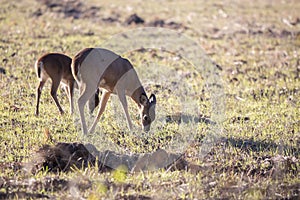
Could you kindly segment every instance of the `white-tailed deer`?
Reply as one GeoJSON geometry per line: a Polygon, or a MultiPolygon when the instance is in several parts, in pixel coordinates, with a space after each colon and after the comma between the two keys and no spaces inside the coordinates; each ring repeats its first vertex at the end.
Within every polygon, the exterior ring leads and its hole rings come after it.
{"type": "MultiPolygon", "coordinates": [[[[36,106],[35,115],[39,115],[39,106],[40,98],[42,91],[43,87],[48,79],[50,78],[52,82],[51,91],[51,95],[53,99],[61,114],[65,113],[64,112],[58,101],[57,96],[57,91],[61,81],[64,85],[65,91],[68,97],[70,105],[70,112],[73,113],[73,92],[74,88],[78,88],[77,84],[73,76],[71,71],[71,67],[72,59],[66,55],[58,53],[49,53],[44,55],[37,60],[35,64],[35,69],[39,80],[39,84],[37,88],[36,95],[36,106]]],[[[97,100],[98,96],[96,93],[95,98],[95,105],[91,108],[91,112],[97,105],[97,100]]]]}
{"type": "Polygon", "coordinates": [[[99,48],[87,48],[82,50],[73,58],[72,65],[72,72],[79,86],[80,94],[78,101],[78,106],[80,114],[82,130],[84,134],[91,133],[95,130],[96,125],[105,109],[108,100],[111,94],[116,94],[121,102],[127,121],[129,129],[132,130],[132,123],[128,111],[126,95],[132,98],[134,102],[138,105],[142,124],[144,131],[149,131],[151,122],[155,119],[155,112],[156,98],[154,94],[151,95],[149,99],[148,98],[136,72],[130,62],[111,51],[99,48]],[[99,109],[96,117],[90,129],[88,131],[84,114],[84,108],[87,101],[98,88],[103,88],[99,109]]]}

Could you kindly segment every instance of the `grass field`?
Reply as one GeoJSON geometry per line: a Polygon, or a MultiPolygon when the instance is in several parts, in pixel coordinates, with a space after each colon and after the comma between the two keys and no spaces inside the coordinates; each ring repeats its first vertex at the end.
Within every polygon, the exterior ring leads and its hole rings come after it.
{"type": "MultiPolygon", "coordinates": [[[[300,102],[299,98],[300,72],[300,2],[295,0],[253,1],[192,1],[150,0],[114,1],[76,0],[68,1],[44,0],[40,1],[28,0],[1,0],[0,5],[0,89],[0,199],[33,199],[37,198],[64,199],[300,199],[300,193],[300,147],[300,102]],[[210,133],[214,118],[219,112],[215,110],[210,90],[203,74],[199,73],[189,60],[176,53],[160,49],[129,51],[121,55],[130,60],[135,67],[148,94],[155,93],[157,97],[157,117],[146,141],[137,139],[142,133],[129,134],[127,129],[126,122],[117,99],[111,98],[97,130],[105,134],[103,138],[92,138],[99,150],[105,150],[113,146],[122,154],[151,152],[169,145],[167,138],[178,138],[192,137],[193,141],[189,143],[177,141],[176,145],[166,150],[177,153],[182,153],[185,160],[192,165],[197,166],[197,170],[172,170],[162,169],[138,172],[125,172],[119,169],[108,172],[99,172],[98,165],[79,168],[74,167],[67,172],[47,172],[47,169],[29,172],[22,168],[37,159],[37,150],[46,145],[54,146],[59,142],[83,142],[80,134],[78,114],[69,115],[69,105],[63,90],[58,91],[58,98],[66,112],[62,117],[50,96],[50,80],[44,88],[41,100],[39,117],[34,116],[36,87],[38,83],[34,69],[34,61],[46,52],[61,52],[73,57],[79,50],[88,47],[98,47],[118,34],[125,36],[130,31],[149,26],[162,27],[176,32],[197,43],[211,60],[218,65],[215,73],[222,84],[225,102],[214,101],[225,106],[224,120],[218,125],[220,133],[218,140],[202,158],[198,155],[204,141],[210,133]],[[135,13],[143,19],[143,23],[129,23],[128,17],[135,13]],[[184,121],[182,116],[196,117],[198,122],[184,121]]],[[[134,123],[137,128],[139,122],[136,105],[129,99],[129,108],[134,123]]],[[[177,47],[186,49],[186,45],[175,40],[177,47]]]]}

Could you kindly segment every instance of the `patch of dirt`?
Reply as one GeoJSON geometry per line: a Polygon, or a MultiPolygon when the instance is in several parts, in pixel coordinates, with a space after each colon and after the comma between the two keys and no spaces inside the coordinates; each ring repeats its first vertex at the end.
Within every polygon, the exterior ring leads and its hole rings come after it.
{"type": "Polygon", "coordinates": [[[137,25],[141,24],[147,27],[160,27],[172,29],[188,29],[187,27],[183,25],[183,24],[168,20],[160,19],[155,19],[148,22],[146,22],[146,20],[134,13],[128,17],[126,19],[124,23],[126,25],[130,25],[134,24],[137,25]]]}
{"type": "MultiPolygon", "coordinates": [[[[34,191],[57,192],[70,190],[74,187],[82,191],[92,188],[92,181],[86,178],[81,177],[75,180],[70,180],[59,177],[60,172],[67,172],[75,168],[84,169],[98,164],[99,172],[101,173],[117,169],[126,173],[153,170],[163,168],[170,171],[177,170],[187,170],[194,174],[200,172],[200,166],[189,163],[183,157],[183,155],[172,154],[160,149],[152,153],[144,154],[125,155],[110,151],[99,152],[93,145],[84,145],[80,143],[58,143],[55,145],[45,145],[32,154],[32,161],[26,164],[14,163],[1,165],[2,170],[8,169],[21,172],[21,166],[25,172],[32,173],[36,173],[43,171],[58,173],[55,177],[44,177],[40,179],[36,178],[31,178],[17,179],[6,177],[0,177],[0,190],[5,192],[0,192],[0,199],[27,198],[39,198],[50,199],[55,198],[50,195],[34,191]],[[123,168],[119,168],[120,164],[123,168]]],[[[127,191],[140,186],[132,184],[118,183],[107,180],[101,183],[106,189],[116,191],[122,189],[122,191],[127,191]]],[[[118,199],[151,199],[151,197],[142,195],[128,195],[118,194],[118,199]]]]}
{"type": "Polygon", "coordinates": [[[5,75],[6,74],[6,70],[4,68],[0,67],[0,74],[4,74],[5,75]]]}
{"type": "Polygon", "coordinates": [[[202,122],[206,124],[215,124],[217,123],[213,121],[207,116],[201,115],[197,116],[194,116],[186,114],[180,113],[176,113],[178,114],[167,115],[165,118],[167,123],[174,123],[174,122],[178,124],[185,123],[193,122],[196,123],[202,122]]]}
{"type": "Polygon", "coordinates": [[[53,199],[53,197],[49,195],[43,194],[45,192],[35,192],[37,191],[54,192],[65,191],[70,189],[75,186],[81,190],[85,190],[92,187],[92,182],[84,178],[80,178],[80,180],[68,180],[60,178],[58,177],[45,177],[41,179],[31,178],[27,178],[19,180],[15,179],[10,179],[0,178],[0,189],[5,189],[5,192],[0,192],[0,199],[14,199],[18,198],[25,199],[35,199],[40,198],[49,199],[53,199]]]}
{"type": "Polygon", "coordinates": [[[147,23],[146,25],[152,27],[160,27],[174,29],[187,29],[189,28],[185,26],[181,23],[179,23],[172,21],[171,21],[160,19],[156,19],[154,20],[153,20],[147,23]]]}
{"type": "Polygon", "coordinates": [[[153,198],[143,195],[123,195],[119,194],[114,198],[116,199],[131,200],[149,200],[153,198]]]}
{"type": "MultiPolygon", "coordinates": [[[[55,199],[58,198],[49,194],[43,194],[46,192],[64,192],[70,190],[74,190],[85,191],[92,188],[93,182],[86,178],[82,177],[68,180],[57,177],[47,177],[40,179],[30,178],[17,181],[13,179],[4,179],[0,178],[0,189],[4,189],[6,192],[0,192],[0,199],[41,199],[55,199]],[[43,192],[32,192],[34,191],[45,191],[43,192]]],[[[116,183],[109,180],[104,180],[106,181],[101,182],[101,185],[108,190],[118,191],[122,190],[122,191],[126,192],[130,190],[138,188],[139,186],[135,184],[120,183],[116,183]]],[[[143,195],[135,194],[137,195],[129,195],[125,193],[117,194],[114,199],[126,199],[130,200],[141,199],[152,199],[151,197],[143,195]]],[[[61,199],[61,197],[57,199],[61,199]]]]}
{"type": "Polygon", "coordinates": [[[203,37],[217,40],[222,39],[226,37],[230,38],[234,38],[238,35],[250,35],[254,36],[261,35],[265,35],[266,37],[281,38],[299,38],[300,36],[300,31],[291,31],[284,29],[279,29],[271,26],[269,27],[260,26],[253,24],[248,24],[242,29],[233,28],[231,29],[225,29],[213,28],[203,35],[203,37]]]}
{"type": "Polygon", "coordinates": [[[55,172],[62,171],[69,171],[73,167],[82,168],[82,167],[86,168],[90,164],[94,165],[97,159],[87,150],[83,144],[75,143],[59,143],[54,146],[45,145],[38,150],[33,157],[34,159],[31,163],[25,164],[24,169],[30,172],[34,172],[47,169],[49,171],[55,172]]]}
{"type": "Polygon", "coordinates": [[[163,168],[170,171],[179,170],[189,170],[195,173],[199,171],[196,165],[193,165],[184,159],[183,155],[168,153],[164,150],[160,149],[152,153],[142,154],[125,155],[110,151],[99,152],[93,145],[89,144],[86,146],[80,143],[58,143],[54,146],[46,145],[40,148],[34,155],[32,161],[24,166],[25,170],[32,173],[35,173],[41,170],[46,170],[53,172],[57,172],[62,171],[67,172],[73,167],[80,168],[86,168],[89,166],[95,166],[98,160],[99,172],[107,172],[116,169],[120,166],[125,166],[129,172],[135,172],[159,169],[163,168]]]}
{"type": "Polygon", "coordinates": [[[55,13],[60,16],[67,18],[80,19],[94,19],[92,20],[99,19],[105,23],[117,23],[125,26],[134,25],[141,25],[149,27],[161,27],[173,29],[188,29],[187,27],[180,23],[168,20],[160,19],[155,19],[148,22],[146,20],[134,13],[126,17],[123,23],[120,14],[112,13],[111,16],[102,17],[100,12],[101,8],[96,6],[89,6],[85,5],[83,1],[79,0],[62,0],[64,1],[56,0],[42,0],[38,2],[42,4],[47,8],[37,8],[30,16],[36,17],[40,17],[46,12],[50,12],[55,13]]]}
{"type": "Polygon", "coordinates": [[[22,163],[18,162],[0,162],[0,171],[3,173],[5,173],[4,169],[5,170],[10,170],[14,172],[20,171],[22,169],[23,165],[22,163]]]}
{"type": "Polygon", "coordinates": [[[144,24],[145,20],[140,17],[136,14],[134,14],[130,15],[125,21],[126,26],[127,25],[136,24],[144,24]]]}
{"type": "Polygon", "coordinates": [[[97,17],[99,13],[100,7],[92,6],[86,6],[82,1],[78,0],[42,0],[38,2],[46,6],[46,10],[41,10],[43,9],[39,8],[34,12],[33,11],[32,16],[38,17],[42,15],[43,15],[43,13],[48,11],[63,15],[63,17],[70,17],[74,19],[85,18],[93,18],[97,17]]]}
{"type": "Polygon", "coordinates": [[[114,17],[110,16],[111,17],[102,18],[102,21],[106,23],[114,23],[119,22],[119,18],[118,17],[114,17]]]}
{"type": "Polygon", "coordinates": [[[202,165],[202,173],[206,172],[229,173],[235,173],[244,174],[248,177],[271,177],[277,179],[279,179],[286,174],[290,174],[292,176],[298,176],[299,165],[298,167],[299,160],[298,157],[299,149],[291,146],[281,146],[277,144],[272,142],[264,141],[244,140],[231,138],[221,138],[218,145],[206,156],[204,165],[210,166],[210,168],[206,169],[202,165]],[[265,152],[270,150],[273,151],[282,151],[282,155],[279,154],[271,156],[271,155],[254,156],[252,162],[248,161],[247,156],[242,155],[235,158],[233,162],[228,163],[226,159],[228,156],[232,156],[231,152],[218,154],[219,148],[223,148],[225,146],[231,146],[238,149],[243,154],[247,155],[252,152],[265,152]],[[218,160],[213,159],[216,155],[221,156],[218,160]],[[209,160],[214,160],[213,163],[209,160]]]}
{"type": "MultiPolygon", "coordinates": [[[[74,167],[81,169],[90,166],[95,166],[98,161],[99,172],[101,173],[117,169],[120,166],[125,166],[127,172],[136,172],[163,169],[172,171],[177,170],[186,170],[192,173],[197,173],[203,169],[201,166],[195,165],[189,162],[185,159],[185,155],[169,153],[164,150],[159,149],[151,153],[126,155],[107,150],[100,153],[92,144],[84,145],[80,143],[58,143],[54,146],[46,145],[42,147],[36,152],[34,154],[32,162],[24,166],[24,169],[29,172],[34,173],[46,169],[51,172],[69,171],[74,167]]],[[[272,157],[258,157],[256,163],[244,164],[245,160],[241,160],[230,166],[224,164],[225,168],[219,166],[217,171],[222,170],[228,171],[233,170],[236,172],[242,171],[249,175],[268,176],[274,174],[274,171],[283,170],[286,172],[296,173],[298,160],[294,157],[277,155],[272,157]]],[[[241,148],[249,148],[247,141],[243,141],[241,148]]],[[[225,143],[237,146],[234,140],[225,141],[225,143]]],[[[266,148],[273,145],[271,144],[265,144],[266,148]]],[[[261,148],[263,144],[256,144],[261,148]]],[[[251,146],[256,146],[251,143],[251,146]]]]}
{"type": "Polygon", "coordinates": [[[9,199],[39,199],[43,198],[45,199],[49,199],[49,196],[43,194],[37,193],[30,193],[22,191],[19,191],[15,192],[8,193],[2,192],[0,192],[0,199],[6,200],[9,199]]]}

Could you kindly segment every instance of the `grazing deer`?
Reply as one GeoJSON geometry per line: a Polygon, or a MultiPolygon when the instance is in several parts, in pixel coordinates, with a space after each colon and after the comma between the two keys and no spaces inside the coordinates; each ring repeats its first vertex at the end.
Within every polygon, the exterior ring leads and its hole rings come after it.
{"type": "Polygon", "coordinates": [[[144,89],[138,77],[136,72],[130,62],[111,51],[99,48],[87,48],[80,51],[72,60],[72,73],[79,86],[80,94],[78,101],[78,106],[80,114],[82,131],[85,134],[94,132],[96,125],[105,109],[108,100],[111,94],[116,94],[121,102],[127,121],[129,129],[132,130],[132,123],[128,111],[126,95],[132,98],[134,102],[138,105],[142,124],[144,131],[149,131],[151,122],[155,119],[155,112],[156,98],[154,94],[151,94],[149,100],[144,89]],[[84,108],[87,101],[98,87],[103,89],[98,112],[92,125],[88,132],[84,114],[84,108]]]}
{"type": "MultiPolygon", "coordinates": [[[[68,97],[70,105],[70,113],[73,113],[73,92],[74,88],[78,88],[77,84],[73,76],[71,71],[71,67],[72,59],[64,54],[54,53],[50,53],[44,55],[37,60],[35,64],[35,69],[39,80],[39,84],[37,88],[36,103],[36,108],[35,115],[39,115],[39,106],[40,98],[42,91],[43,87],[48,79],[49,78],[52,80],[51,93],[53,99],[61,114],[65,113],[64,112],[59,103],[57,97],[57,91],[61,81],[64,85],[65,91],[68,97]]],[[[90,108],[91,112],[97,105],[97,98],[99,98],[97,94],[95,94],[95,106],[90,108]]]]}

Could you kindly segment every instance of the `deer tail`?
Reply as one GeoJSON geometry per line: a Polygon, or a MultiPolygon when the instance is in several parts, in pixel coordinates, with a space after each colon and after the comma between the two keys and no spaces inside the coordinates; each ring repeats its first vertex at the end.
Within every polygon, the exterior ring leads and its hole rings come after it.
{"type": "Polygon", "coordinates": [[[37,76],[40,80],[41,76],[41,73],[43,65],[43,62],[39,60],[37,60],[35,64],[36,74],[37,72],[37,76]]]}

